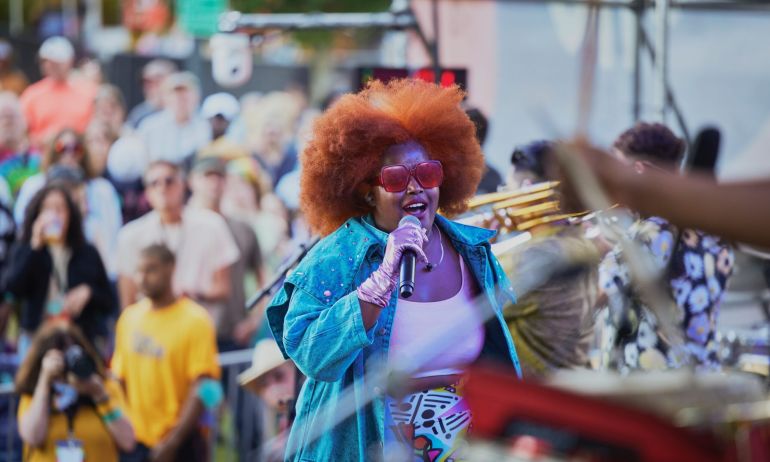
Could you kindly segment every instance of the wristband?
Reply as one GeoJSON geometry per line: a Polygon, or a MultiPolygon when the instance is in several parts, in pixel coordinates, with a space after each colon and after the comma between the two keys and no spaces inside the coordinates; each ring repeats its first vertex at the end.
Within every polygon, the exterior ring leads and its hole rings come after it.
{"type": "Polygon", "coordinates": [[[197,395],[206,410],[213,410],[223,399],[223,395],[224,395],[222,387],[219,381],[207,378],[200,380],[197,390],[197,395]]]}
{"type": "Polygon", "coordinates": [[[118,408],[114,408],[107,413],[100,416],[102,420],[105,424],[109,424],[119,419],[123,416],[122,411],[118,408]]]}

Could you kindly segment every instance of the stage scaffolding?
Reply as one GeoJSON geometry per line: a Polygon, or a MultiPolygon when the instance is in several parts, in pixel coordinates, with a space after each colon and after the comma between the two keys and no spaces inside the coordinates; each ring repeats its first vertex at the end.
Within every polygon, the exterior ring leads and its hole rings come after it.
{"type": "MultiPolygon", "coordinates": [[[[731,1],[691,0],[490,0],[504,3],[577,5],[600,8],[622,8],[631,11],[635,17],[635,40],[632,91],[632,118],[639,121],[641,110],[642,66],[643,54],[647,55],[654,69],[653,96],[656,120],[664,122],[670,111],[688,143],[692,141],[686,121],[669,82],[668,73],[669,47],[669,15],[672,10],[737,12],[742,11],[770,13],[770,0],[735,0],[731,1]],[[651,36],[645,28],[643,19],[647,13],[654,14],[655,33],[651,36]]],[[[439,55],[438,12],[442,0],[431,0],[432,12],[431,16],[433,37],[428,37],[415,14],[410,1],[406,0],[394,0],[389,11],[373,13],[312,13],[280,14],[245,14],[237,12],[226,13],[219,19],[220,32],[232,32],[241,31],[254,34],[264,30],[286,30],[356,28],[375,28],[395,30],[413,30],[430,57],[432,66],[437,70],[441,67],[439,55]]]]}

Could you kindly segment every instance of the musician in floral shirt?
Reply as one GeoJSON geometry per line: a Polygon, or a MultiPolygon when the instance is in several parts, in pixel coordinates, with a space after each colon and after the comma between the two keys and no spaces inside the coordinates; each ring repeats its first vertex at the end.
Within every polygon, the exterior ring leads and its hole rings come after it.
{"type": "MultiPolygon", "coordinates": [[[[718,347],[715,336],[720,302],[733,269],[734,255],[728,244],[716,237],[691,229],[680,230],[662,218],[650,217],[639,221],[631,227],[627,235],[644,249],[651,257],[655,271],[663,279],[668,301],[674,305],[675,320],[681,329],[681,341],[672,341],[663,334],[661,321],[647,305],[640,292],[632,286],[628,269],[622,250],[618,246],[606,255],[599,267],[599,286],[606,296],[609,308],[600,314],[604,324],[601,341],[602,355],[601,362],[602,368],[614,368],[624,372],[636,369],[659,369],[680,367],[688,363],[699,369],[719,369],[718,347]]],[[[632,160],[639,171],[648,168],[669,169],[678,163],[684,151],[684,143],[663,125],[640,123],[623,133],[615,143],[614,148],[618,156],[632,160]]]]}
{"type": "Polygon", "coordinates": [[[661,218],[653,217],[640,222],[631,229],[634,240],[649,252],[657,270],[666,281],[669,294],[676,306],[675,313],[682,329],[684,344],[674,349],[664,336],[660,335],[659,319],[646,305],[640,295],[632,288],[628,270],[619,247],[605,257],[599,268],[599,285],[606,295],[611,308],[604,312],[604,330],[602,338],[602,359],[605,366],[616,368],[623,372],[635,369],[661,369],[691,364],[700,369],[719,369],[718,345],[715,336],[720,301],[733,268],[734,256],[729,246],[719,239],[698,231],[684,229],[680,235],[675,227],[661,218]],[[628,324],[620,330],[611,313],[627,312],[628,324]]]}

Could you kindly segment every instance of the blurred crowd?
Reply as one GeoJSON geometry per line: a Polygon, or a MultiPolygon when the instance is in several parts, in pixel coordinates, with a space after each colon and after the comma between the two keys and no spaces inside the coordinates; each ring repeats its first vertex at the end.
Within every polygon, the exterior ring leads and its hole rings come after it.
{"type": "MultiPolygon", "coordinates": [[[[299,90],[246,94],[240,100],[228,93],[202,94],[198,78],[167,60],[155,59],[146,64],[141,73],[144,101],[129,109],[120,88],[105,81],[97,63],[90,61],[76,67],[75,50],[66,38],[55,36],[45,40],[37,51],[42,79],[31,84],[13,65],[11,45],[0,41],[0,288],[0,336],[9,368],[0,381],[12,382],[12,372],[27,361],[36,362],[20,390],[37,397],[35,383],[42,382],[47,370],[52,376],[63,359],[39,350],[52,341],[80,344],[86,352],[93,352],[97,373],[121,352],[115,329],[124,310],[150,296],[147,281],[141,278],[144,251],[158,245],[172,254],[174,269],[169,278],[174,300],[188,300],[207,310],[216,341],[209,353],[200,353],[211,364],[198,372],[218,370],[215,353],[250,348],[267,335],[262,305],[247,312],[245,302],[269,281],[290,253],[311,236],[298,209],[299,179],[298,154],[320,109],[312,108],[299,90]],[[65,322],[59,330],[51,330],[51,322],[65,322]]],[[[159,328],[167,332],[181,325],[171,316],[159,328]]],[[[157,444],[157,436],[145,438],[137,429],[138,443],[157,444]]],[[[196,332],[179,332],[188,342],[195,339],[196,332]]],[[[166,253],[156,250],[154,256],[167,263],[166,253]]],[[[111,389],[106,378],[100,392],[111,389]]],[[[125,435],[115,441],[123,449],[125,435]]],[[[35,437],[21,433],[26,443],[35,437]]],[[[176,393],[180,406],[186,397],[176,393]]],[[[129,348],[137,351],[136,339],[129,348]]],[[[168,369],[178,375],[178,366],[168,369]]]]}

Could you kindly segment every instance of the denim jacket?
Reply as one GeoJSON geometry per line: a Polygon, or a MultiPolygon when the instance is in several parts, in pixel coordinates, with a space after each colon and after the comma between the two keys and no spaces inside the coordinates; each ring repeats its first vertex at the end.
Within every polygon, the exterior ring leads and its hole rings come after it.
{"type": "MultiPolygon", "coordinates": [[[[298,461],[360,461],[381,460],[383,456],[385,409],[384,395],[380,389],[373,389],[377,398],[334,427],[327,423],[330,416],[318,411],[325,406],[338,407],[343,390],[352,386],[356,400],[362,402],[364,389],[374,385],[365,383],[367,359],[386,360],[397,299],[396,290],[372,329],[365,330],[356,289],[380,264],[383,257],[387,234],[373,226],[370,218],[359,217],[350,219],[334,232],[320,241],[289,276],[267,309],[267,317],[274,336],[284,356],[293,360],[301,372],[307,376],[296,404],[296,419],[287,446],[288,459],[298,461]],[[308,443],[308,428],[318,424],[328,426],[322,436],[308,443]]],[[[485,342],[480,359],[493,360],[512,366],[511,372],[520,376],[519,360],[501,312],[504,303],[516,301],[513,290],[497,259],[492,255],[488,240],[495,232],[459,224],[437,216],[436,223],[462,257],[485,295],[479,309],[494,309],[494,315],[485,324],[485,342]]]]}

